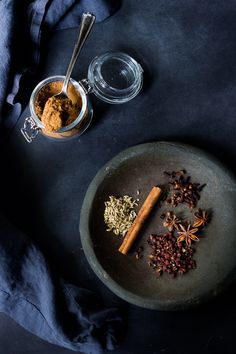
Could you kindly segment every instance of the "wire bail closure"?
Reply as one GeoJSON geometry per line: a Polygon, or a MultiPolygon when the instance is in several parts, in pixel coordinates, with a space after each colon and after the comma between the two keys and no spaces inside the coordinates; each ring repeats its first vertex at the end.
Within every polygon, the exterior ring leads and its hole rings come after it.
{"type": "Polygon", "coordinates": [[[35,138],[38,134],[41,129],[38,127],[34,119],[30,116],[25,119],[23,127],[21,128],[21,132],[24,137],[27,141],[29,143],[31,143],[35,138]]]}
{"type": "Polygon", "coordinates": [[[80,80],[79,83],[80,85],[83,89],[86,95],[87,95],[93,92],[93,89],[88,80],[88,79],[85,78],[85,79],[80,80]]]}

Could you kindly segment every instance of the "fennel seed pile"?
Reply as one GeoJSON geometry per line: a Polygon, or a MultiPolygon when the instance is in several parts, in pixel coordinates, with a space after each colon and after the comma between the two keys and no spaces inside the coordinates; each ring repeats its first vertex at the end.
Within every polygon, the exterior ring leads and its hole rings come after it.
{"type": "Polygon", "coordinates": [[[126,195],[121,197],[116,198],[115,196],[109,196],[109,200],[105,202],[104,220],[107,227],[107,231],[112,231],[114,234],[124,236],[127,232],[131,226],[137,214],[133,208],[138,205],[136,200],[129,196],[126,195]]]}

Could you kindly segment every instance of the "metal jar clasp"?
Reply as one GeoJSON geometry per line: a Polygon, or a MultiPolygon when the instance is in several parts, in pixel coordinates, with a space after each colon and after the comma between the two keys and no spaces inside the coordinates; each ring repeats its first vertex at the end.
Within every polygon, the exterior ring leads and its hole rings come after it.
{"type": "Polygon", "coordinates": [[[27,117],[24,122],[24,124],[22,128],[21,127],[21,132],[27,141],[29,143],[33,142],[32,141],[37,135],[40,129],[33,118],[31,117],[27,117]]]}
{"type": "Polygon", "coordinates": [[[93,91],[93,89],[88,80],[89,79],[83,79],[79,81],[80,86],[82,87],[86,95],[92,93],[93,91]]]}

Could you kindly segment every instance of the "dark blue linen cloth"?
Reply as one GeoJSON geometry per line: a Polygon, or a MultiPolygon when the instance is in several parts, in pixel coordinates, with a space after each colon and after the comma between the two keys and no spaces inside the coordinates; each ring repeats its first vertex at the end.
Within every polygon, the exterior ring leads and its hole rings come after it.
{"type": "MultiPolygon", "coordinates": [[[[11,317],[26,329],[51,343],[59,345],[72,350],[87,353],[102,353],[104,349],[113,349],[117,347],[121,324],[121,320],[116,309],[105,309],[98,304],[98,300],[91,292],[69,284],[61,280],[54,275],[41,252],[26,236],[7,221],[0,214],[0,310],[11,317]]],[[[60,29],[78,26],[82,12],[93,12],[99,22],[111,14],[119,6],[118,1],[94,0],[20,0],[0,0],[0,124],[12,129],[20,114],[22,104],[24,104],[24,94],[30,86],[39,64],[42,42],[52,29],[60,29]]],[[[28,100],[28,94],[25,99],[28,100]]]]}
{"type": "Polygon", "coordinates": [[[62,280],[60,280],[54,275],[41,252],[28,238],[28,237],[17,229],[2,216],[0,216],[0,310],[11,317],[26,329],[51,343],[56,344],[75,351],[80,351],[85,353],[96,354],[103,353],[104,349],[113,350],[118,344],[121,326],[121,320],[116,309],[105,309],[100,306],[98,299],[92,292],[69,284],[62,280]]]}
{"type": "Polygon", "coordinates": [[[96,15],[96,20],[101,21],[111,15],[119,6],[119,0],[33,0],[0,0],[0,106],[0,126],[2,122],[7,129],[13,128],[21,112],[21,105],[26,102],[32,89],[32,82],[39,63],[42,44],[51,30],[77,27],[80,22],[80,17],[83,12],[91,12],[96,15]]]}

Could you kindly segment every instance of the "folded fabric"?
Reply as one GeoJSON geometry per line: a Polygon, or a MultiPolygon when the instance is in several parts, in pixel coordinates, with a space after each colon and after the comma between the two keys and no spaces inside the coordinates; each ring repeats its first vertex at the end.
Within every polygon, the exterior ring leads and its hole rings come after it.
{"type": "Polygon", "coordinates": [[[59,29],[75,27],[79,25],[82,12],[91,12],[95,14],[97,21],[101,21],[112,14],[119,6],[119,0],[25,0],[0,0],[0,15],[1,19],[0,24],[0,125],[10,129],[16,123],[21,111],[21,105],[26,102],[30,91],[30,84],[39,64],[42,40],[52,29],[59,29]],[[24,76],[26,79],[23,83],[24,76]]]}
{"type": "Polygon", "coordinates": [[[98,300],[93,293],[69,284],[56,278],[39,249],[27,238],[27,236],[14,227],[2,216],[0,216],[0,310],[11,317],[26,329],[51,343],[56,344],[75,351],[80,351],[85,353],[96,354],[103,353],[104,349],[112,350],[117,347],[119,340],[121,325],[121,319],[115,309],[105,309],[97,306],[98,300]]]}

